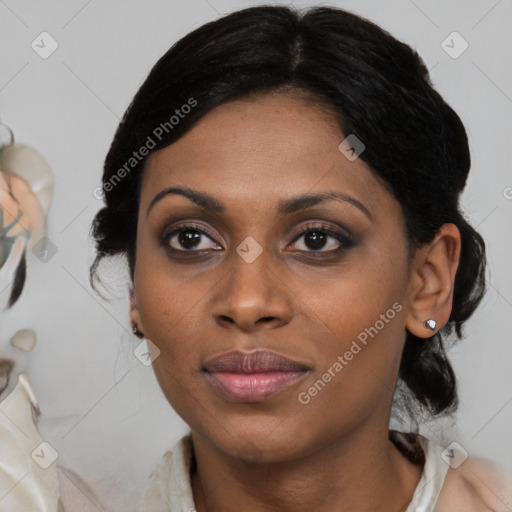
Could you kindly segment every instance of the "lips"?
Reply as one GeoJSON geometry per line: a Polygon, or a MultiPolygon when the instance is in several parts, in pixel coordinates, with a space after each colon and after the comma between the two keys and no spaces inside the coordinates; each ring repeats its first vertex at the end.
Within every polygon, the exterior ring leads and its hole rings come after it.
{"type": "Polygon", "coordinates": [[[259,350],[254,352],[232,351],[221,355],[207,362],[204,367],[209,372],[221,371],[222,372],[245,373],[257,373],[275,371],[301,371],[311,369],[305,365],[297,362],[277,353],[265,350],[259,350]]]}
{"type": "Polygon", "coordinates": [[[253,352],[231,351],[208,361],[204,366],[203,370],[209,382],[226,397],[232,400],[248,402],[260,401],[273,395],[289,387],[301,379],[311,368],[304,364],[295,361],[275,352],[263,350],[253,352]]]}

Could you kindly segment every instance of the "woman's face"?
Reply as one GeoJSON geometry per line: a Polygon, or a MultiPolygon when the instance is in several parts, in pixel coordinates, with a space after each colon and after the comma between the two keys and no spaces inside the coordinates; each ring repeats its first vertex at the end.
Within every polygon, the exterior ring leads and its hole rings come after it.
{"type": "Polygon", "coordinates": [[[338,128],[333,116],[292,95],[277,93],[224,104],[213,110],[176,143],[149,156],[141,190],[132,317],[146,337],[159,348],[160,354],[153,363],[155,374],[168,401],[189,427],[225,453],[250,458],[285,460],[311,453],[355,428],[387,429],[403,343],[410,288],[404,220],[400,205],[360,160],[338,148],[347,135],[338,128]],[[240,399],[223,392],[203,370],[209,360],[232,349],[251,352],[259,349],[272,350],[309,368],[291,380],[290,385],[268,396],[257,387],[240,399]],[[165,194],[148,209],[156,195],[172,186],[214,200],[215,212],[178,193],[165,194]],[[338,193],[338,198],[296,201],[300,196],[338,193]]]}

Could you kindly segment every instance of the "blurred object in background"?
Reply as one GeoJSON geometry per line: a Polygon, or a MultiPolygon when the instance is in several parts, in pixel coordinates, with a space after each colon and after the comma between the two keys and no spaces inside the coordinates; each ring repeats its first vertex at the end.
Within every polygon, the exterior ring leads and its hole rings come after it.
{"type": "Polygon", "coordinates": [[[34,245],[41,241],[41,245],[37,250],[43,250],[46,242],[46,219],[52,197],[54,180],[52,172],[46,160],[32,147],[14,142],[14,137],[10,129],[1,124],[0,134],[10,133],[10,139],[6,142],[0,138],[0,166],[0,291],[1,311],[12,307],[21,294],[25,283],[27,252],[33,249],[34,245]],[[11,293],[5,293],[8,288],[11,293]]]}
{"type": "MultiPolygon", "coordinates": [[[[27,355],[35,346],[37,340],[36,331],[24,328],[17,331],[8,342],[0,337],[0,442],[1,449],[0,470],[0,512],[19,512],[36,509],[41,512],[59,512],[64,510],[60,501],[59,477],[56,462],[58,454],[49,443],[43,441],[37,427],[37,421],[40,411],[28,374],[20,370],[27,355]]],[[[25,145],[15,143],[12,131],[0,122],[0,289],[1,313],[10,308],[18,301],[25,286],[27,258],[36,243],[46,240],[46,219],[53,191],[53,175],[48,163],[35,149],[25,145]]]]}

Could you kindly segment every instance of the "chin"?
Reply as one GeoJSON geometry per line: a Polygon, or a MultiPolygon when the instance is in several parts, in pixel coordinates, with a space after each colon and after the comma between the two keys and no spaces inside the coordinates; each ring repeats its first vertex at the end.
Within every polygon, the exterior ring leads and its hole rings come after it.
{"type": "Polygon", "coordinates": [[[316,436],[309,432],[299,423],[293,424],[281,418],[271,421],[263,416],[259,420],[257,416],[251,415],[237,421],[227,421],[223,417],[222,428],[212,433],[210,429],[206,430],[210,443],[216,445],[218,449],[231,457],[251,463],[265,462],[267,463],[288,461],[302,457],[308,450],[309,438],[313,443],[316,436]]]}

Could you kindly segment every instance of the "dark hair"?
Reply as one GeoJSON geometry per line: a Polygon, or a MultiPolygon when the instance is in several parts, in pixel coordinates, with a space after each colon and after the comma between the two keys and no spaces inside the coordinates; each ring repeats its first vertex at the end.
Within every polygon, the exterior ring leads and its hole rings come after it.
{"type": "MultiPolygon", "coordinates": [[[[359,155],[402,206],[407,232],[409,256],[423,244],[431,241],[442,224],[454,223],[461,233],[462,243],[459,267],[456,274],[452,310],[448,323],[431,338],[421,339],[408,332],[399,373],[399,384],[405,384],[416,400],[416,411],[436,415],[455,411],[458,404],[456,378],[445,353],[446,336],[455,329],[458,338],[463,338],[462,325],[470,317],[485,293],[486,275],[485,243],[482,238],[466,221],[459,207],[459,197],[465,185],[470,166],[470,156],[466,132],[459,117],[432,86],[425,64],[415,51],[370,21],[338,8],[317,7],[301,12],[291,7],[261,6],[238,11],[201,26],[177,42],[160,58],[135,96],[120,123],[105,161],[103,180],[105,207],[98,211],[91,228],[98,252],[90,270],[90,281],[93,288],[99,262],[104,256],[126,255],[133,284],[139,195],[146,156],[134,158],[134,152],[145,146],[155,151],[174,143],[207,113],[220,104],[252,95],[284,90],[301,92],[325,102],[336,116],[344,136],[353,134],[364,143],[366,149],[359,155]],[[172,118],[182,106],[186,115],[172,118]]],[[[403,403],[410,412],[413,399],[403,403]]]]}

